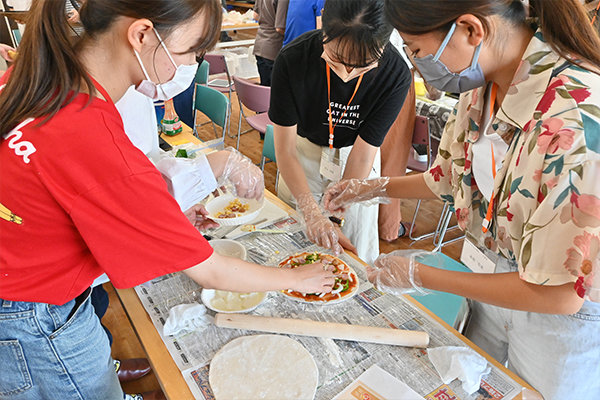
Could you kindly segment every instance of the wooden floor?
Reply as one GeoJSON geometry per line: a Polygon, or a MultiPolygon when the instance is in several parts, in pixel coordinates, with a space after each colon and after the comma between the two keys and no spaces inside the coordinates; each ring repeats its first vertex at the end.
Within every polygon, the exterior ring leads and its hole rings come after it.
{"type": "MultiPolygon", "coordinates": [[[[109,293],[110,299],[110,306],[102,322],[112,332],[114,339],[112,349],[113,357],[122,359],[140,357],[145,357],[145,352],[137,338],[112,286],[109,282],[105,287],[109,293]]],[[[423,202],[417,221],[417,234],[433,231],[437,224],[442,205],[440,201],[427,200],[423,202]]],[[[252,131],[241,136],[240,149],[245,155],[252,159],[254,163],[259,164],[262,152],[262,142],[257,131],[252,131]]],[[[422,241],[412,244],[409,238],[400,238],[392,242],[380,241],[380,251],[385,254],[398,249],[413,248],[431,250],[433,247],[431,239],[422,241]]],[[[159,384],[154,376],[151,374],[145,378],[122,385],[127,394],[155,390],[160,388],[159,384]]],[[[274,192],[276,165],[272,163],[268,163],[265,168],[265,183],[267,190],[274,192]]],[[[462,240],[443,246],[443,252],[454,259],[459,259],[462,246],[462,240]]],[[[232,100],[233,108],[230,134],[237,133],[239,107],[235,94],[232,100]]],[[[411,221],[416,201],[403,201],[402,211],[405,221],[411,221]]],[[[200,138],[206,140],[212,139],[216,136],[212,128],[209,124],[202,127],[199,134],[200,138]]],[[[446,239],[451,239],[459,235],[456,229],[446,235],[446,239]]],[[[226,144],[235,147],[236,139],[227,137],[226,144]]],[[[243,121],[242,132],[250,127],[243,121]]]]}

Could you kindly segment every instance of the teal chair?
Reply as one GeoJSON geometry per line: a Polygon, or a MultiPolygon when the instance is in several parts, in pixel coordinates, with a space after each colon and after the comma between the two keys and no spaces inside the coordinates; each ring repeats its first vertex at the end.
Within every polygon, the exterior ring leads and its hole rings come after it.
{"type": "Polygon", "coordinates": [[[230,103],[228,97],[216,90],[202,85],[196,85],[194,98],[193,99],[193,122],[194,120],[193,129],[194,135],[198,137],[197,128],[197,113],[200,112],[207,116],[212,123],[217,138],[221,137],[219,142],[224,143],[225,136],[229,122],[230,114],[230,103]],[[215,126],[219,126],[222,130],[222,134],[220,136],[215,126]]]}
{"type": "MultiPolygon", "coordinates": [[[[462,334],[466,326],[469,316],[469,307],[467,299],[460,296],[443,292],[433,291],[429,294],[424,296],[414,296],[414,299],[420,303],[462,334]]],[[[452,271],[471,272],[466,266],[460,263],[440,252],[427,255],[418,261],[424,264],[433,267],[452,271]]]]}
{"type": "Polygon", "coordinates": [[[203,60],[201,64],[199,66],[197,70],[194,82],[197,84],[203,85],[207,85],[208,81],[210,64],[205,60],[203,60]]]}
{"type": "MultiPolygon", "coordinates": [[[[268,124],[266,127],[265,136],[263,144],[262,156],[260,166],[261,170],[264,175],[264,169],[267,159],[273,162],[276,162],[276,156],[274,144],[274,130],[273,125],[268,124]]],[[[276,192],[277,190],[279,174],[278,168],[276,174],[275,187],[276,192]]]]}

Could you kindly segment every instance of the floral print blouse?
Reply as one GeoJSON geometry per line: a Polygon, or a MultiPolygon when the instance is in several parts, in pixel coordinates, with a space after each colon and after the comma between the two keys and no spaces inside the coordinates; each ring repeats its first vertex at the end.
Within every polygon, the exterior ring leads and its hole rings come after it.
{"type": "Polygon", "coordinates": [[[459,225],[484,246],[518,262],[521,280],[540,285],[559,285],[572,282],[578,294],[586,299],[600,302],[600,76],[575,65],[569,64],[550,48],[538,30],[532,38],[501,107],[493,118],[488,133],[495,132],[510,146],[494,181],[495,205],[492,223],[487,233],[482,232],[482,223],[488,208],[488,200],[479,192],[472,170],[472,146],[479,139],[486,87],[473,90],[462,95],[445,128],[436,160],[424,177],[430,189],[455,209],[459,225]]]}

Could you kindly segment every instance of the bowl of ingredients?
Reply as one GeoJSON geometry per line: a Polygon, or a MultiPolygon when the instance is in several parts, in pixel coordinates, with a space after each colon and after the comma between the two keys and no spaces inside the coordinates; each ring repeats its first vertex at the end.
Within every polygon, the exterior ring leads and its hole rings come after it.
{"type": "Polygon", "coordinates": [[[266,298],[266,293],[262,292],[241,293],[209,289],[203,289],[201,295],[201,299],[206,307],[216,312],[223,313],[243,313],[252,311],[260,305],[266,298]]]}
{"type": "Polygon", "coordinates": [[[265,200],[260,201],[253,199],[248,199],[238,198],[233,195],[228,193],[215,197],[206,204],[205,207],[209,214],[208,217],[223,226],[229,226],[246,224],[256,218],[262,209],[265,200]]]}
{"type": "Polygon", "coordinates": [[[246,259],[246,248],[240,243],[233,240],[227,239],[212,239],[209,243],[214,250],[219,254],[223,256],[238,258],[244,260],[246,259]]]}

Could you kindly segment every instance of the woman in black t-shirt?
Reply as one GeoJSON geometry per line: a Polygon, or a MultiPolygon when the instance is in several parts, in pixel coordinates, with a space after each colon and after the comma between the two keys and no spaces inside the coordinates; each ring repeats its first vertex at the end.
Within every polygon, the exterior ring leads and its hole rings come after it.
{"type": "Polygon", "coordinates": [[[311,240],[338,253],[344,247],[352,249],[355,244],[360,257],[368,263],[378,257],[377,206],[354,205],[345,211],[346,223],[342,231],[321,213],[318,201],[329,184],[342,178],[363,178],[379,175],[379,148],[399,112],[411,82],[410,72],[397,50],[388,41],[392,29],[385,19],[383,0],[326,0],[322,19],[324,29],[307,32],[285,47],[276,59],[272,79],[271,102],[269,116],[275,127],[275,146],[278,165],[282,176],[278,189],[279,197],[292,205],[295,200],[306,221],[308,235],[311,240]]]}

